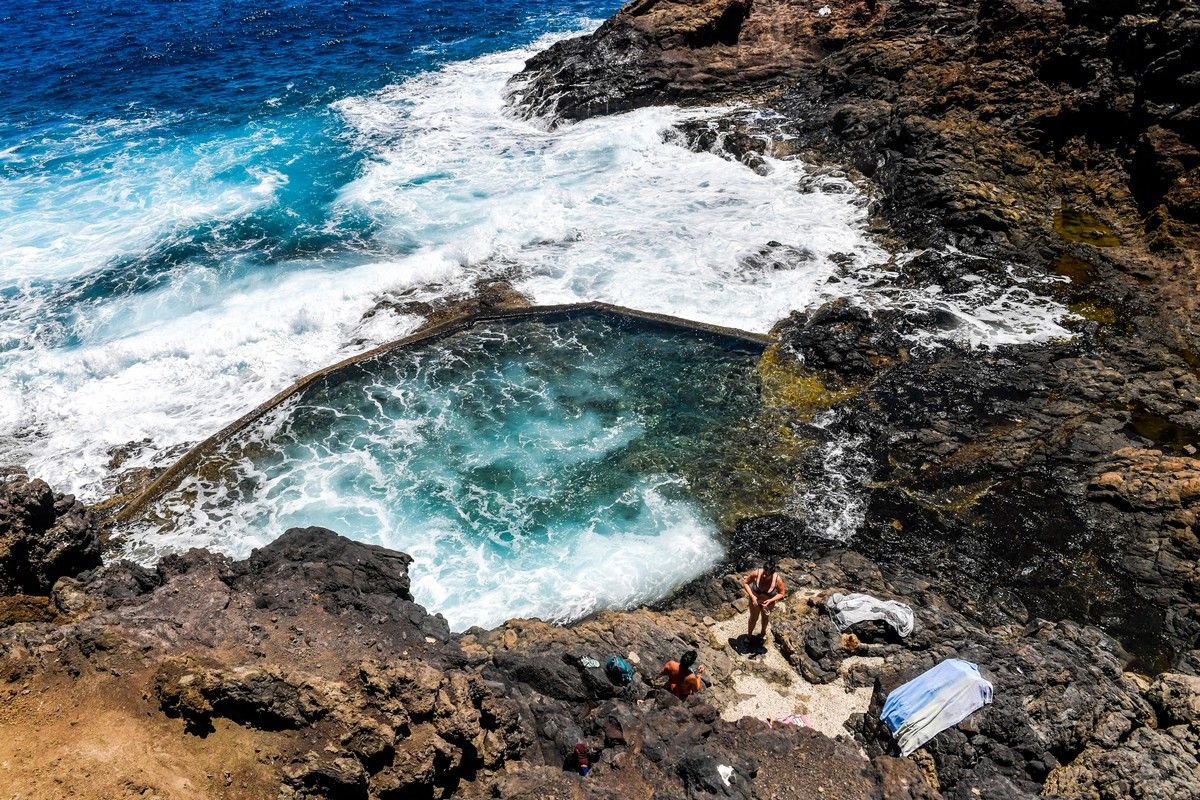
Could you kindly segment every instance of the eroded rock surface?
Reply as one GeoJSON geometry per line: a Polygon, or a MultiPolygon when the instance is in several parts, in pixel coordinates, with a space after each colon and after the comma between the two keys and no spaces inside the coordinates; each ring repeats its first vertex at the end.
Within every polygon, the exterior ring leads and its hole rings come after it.
{"type": "Polygon", "coordinates": [[[637,0],[627,4],[592,36],[560,42],[530,60],[524,73],[512,82],[516,103],[525,114],[545,118],[552,124],[681,100],[712,102],[784,85],[873,16],[875,0],[831,6],[825,16],[816,14],[817,7],[784,0],[637,0]]]}
{"type": "Polygon", "coordinates": [[[61,583],[55,599],[73,612],[0,628],[0,692],[8,702],[0,723],[0,750],[10,784],[34,796],[52,786],[88,797],[122,785],[183,797],[646,797],[1033,798],[1044,784],[1070,796],[1109,796],[1131,780],[1172,797],[1196,797],[1195,774],[1175,769],[1196,748],[1194,677],[1174,674],[1152,682],[1125,673],[1121,648],[1097,628],[1000,613],[943,596],[928,579],[906,570],[885,569],[857,553],[839,550],[782,565],[792,596],[776,614],[772,644],[811,682],[874,689],[869,713],[849,716],[836,739],[812,729],[758,719],[723,720],[721,708],[738,701],[729,690],[753,654],[715,632],[741,627],[740,574],[701,580],[665,609],[605,612],[566,628],[529,620],[454,635],[407,596],[409,558],[313,528],[292,530],[242,562],[198,551],[165,560],[154,572],[118,562],[61,583]],[[996,702],[907,759],[894,758],[894,743],[874,719],[886,691],[947,656],[976,660],[996,684],[996,702]],[[909,602],[917,612],[916,630],[907,640],[867,623],[844,637],[832,627],[821,600],[834,590],[868,591],[909,602]],[[662,662],[697,647],[709,687],[685,703],[652,687],[662,662]],[[635,664],[634,684],[618,687],[589,662],[617,654],[635,664]],[[111,752],[146,750],[135,764],[78,748],[102,730],[111,752]],[[574,772],[571,754],[583,742],[594,765],[586,779],[574,772]],[[75,752],[69,768],[43,754],[75,752]]]}
{"type": "Polygon", "coordinates": [[[1114,211],[1125,223],[1129,212],[1150,213],[1146,227],[1160,246],[1198,219],[1200,81],[1194,67],[1200,57],[1200,15],[1194,3],[1150,0],[1110,3],[1076,0],[1060,4],[1007,0],[818,4],[787,0],[639,0],[629,3],[592,35],[562,42],[531,59],[515,83],[514,103],[526,113],[557,123],[654,104],[738,99],[782,114],[803,143],[839,155],[875,181],[891,217],[919,239],[942,244],[944,230],[928,227],[932,220],[971,239],[1026,235],[1022,229],[1046,227],[1059,209],[1056,225],[1070,239],[1107,246],[1121,238],[1089,213],[1088,206],[1114,211]]]}
{"type": "MultiPolygon", "coordinates": [[[[524,112],[562,122],[654,103],[706,103],[734,99],[761,112],[691,123],[675,135],[684,146],[717,152],[760,171],[771,167],[764,159],[794,157],[853,166],[872,201],[876,231],[916,256],[898,263],[879,288],[902,298],[909,289],[962,299],[979,291],[1029,293],[1069,306],[1073,340],[978,350],[952,343],[969,341],[972,320],[920,302],[872,311],[842,301],[781,323],[770,366],[772,403],[792,404],[808,419],[831,410],[835,417],[808,434],[824,441],[839,437],[867,455],[865,519],[854,544],[881,562],[944,570],[965,591],[1048,618],[1072,618],[1105,625],[1152,671],[1186,660],[1200,630],[1194,500],[1200,440],[1200,383],[1197,360],[1194,172],[1200,165],[1200,85],[1193,79],[1200,48],[1200,12],[1194,3],[1165,1],[1032,3],[995,0],[845,4],[687,2],[630,3],[593,34],[560,44],[531,60],[514,85],[514,101],[524,112]],[[770,69],[738,70],[734,64],[763,50],[773,54],[770,69]],[[717,29],[735,18],[737,35],[718,42],[687,31],[717,29]]],[[[834,478],[815,462],[805,480],[816,492],[834,478]]],[[[776,242],[772,252],[791,264],[801,258],[776,242]]],[[[847,258],[844,277],[853,278],[857,265],[847,258]]]]}

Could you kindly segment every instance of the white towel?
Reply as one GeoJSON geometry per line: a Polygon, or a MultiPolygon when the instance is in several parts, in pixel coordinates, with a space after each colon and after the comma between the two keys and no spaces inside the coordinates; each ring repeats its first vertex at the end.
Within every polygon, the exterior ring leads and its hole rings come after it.
{"type": "Polygon", "coordinates": [[[910,635],[914,626],[914,615],[910,606],[897,601],[884,601],[867,594],[859,593],[844,594],[835,593],[826,600],[826,605],[839,629],[844,630],[859,622],[870,620],[884,620],[889,624],[903,637],[910,635]]]}

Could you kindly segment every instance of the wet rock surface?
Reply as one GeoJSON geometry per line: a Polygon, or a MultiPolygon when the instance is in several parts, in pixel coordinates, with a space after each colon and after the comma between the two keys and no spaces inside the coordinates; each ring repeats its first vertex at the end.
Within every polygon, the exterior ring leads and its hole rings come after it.
{"type": "MultiPolygon", "coordinates": [[[[1185,420],[1195,413],[1194,374],[1156,361],[1155,353],[1124,346],[1099,351],[1095,341],[1082,336],[1074,342],[1035,348],[1003,348],[989,353],[948,347],[887,366],[839,407],[829,429],[861,440],[871,462],[864,517],[854,546],[882,562],[917,567],[932,563],[966,595],[989,599],[1000,608],[1020,606],[1029,615],[1102,624],[1153,672],[1187,655],[1198,632],[1194,481],[1195,459],[1148,439],[1132,412],[1154,392],[1174,406],[1172,419],[1185,420]]],[[[819,463],[809,481],[822,481],[819,463]]],[[[848,348],[847,362],[859,355],[848,348]]]]}
{"type": "Polygon", "coordinates": [[[364,322],[380,314],[419,317],[425,319],[419,330],[446,322],[456,318],[489,311],[521,307],[529,305],[528,299],[518,292],[507,279],[483,279],[472,286],[470,293],[445,297],[434,300],[419,299],[415,290],[381,295],[363,317],[364,322]]]}
{"type": "Polygon", "coordinates": [[[1077,0],[1061,4],[1000,1],[849,3],[821,6],[785,0],[745,3],[735,0],[641,0],[629,3],[592,35],[562,42],[533,58],[514,82],[516,107],[555,124],[652,104],[742,100],[782,115],[801,145],[835,153],[873,181],[891,220],[917,239],[943,245],[946,232],[964,234],[968,241],[1017,239],[1029,245],[1027,229],[1044,229],[1051,220],[1067,239],[1105,245],[1120,241],[1123,231],[1104,231],[1105,224],[1135,223],[1129,213],[1149,214],[1146,231],[1162,247],[1197,218],[1195,182],[1200,163],[1200,144],[1195,123],[1200,110],[1200,83],[1195,78],[1200,18],[1194,3],[1150,0],[1111,3],[1077,0]]]}

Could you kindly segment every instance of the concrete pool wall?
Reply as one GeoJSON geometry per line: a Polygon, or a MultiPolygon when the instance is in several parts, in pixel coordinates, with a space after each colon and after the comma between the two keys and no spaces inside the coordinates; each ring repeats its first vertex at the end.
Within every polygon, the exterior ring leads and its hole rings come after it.
{"type": "Polygon", "coordinates": [[[136,495],[113,518],[119,523],[133,520],[149,505],[171,490],[208,454],[243,431],[275,408],[321,381],[340,381],[355,367],[395,351],[434,341],[449,334],[469,329],[483,322],[528,319],[552,320],[578,316],[597,315],[627,320],[650,326],[704,333],[758,350],[764,349],[773,339],[767,335],[594,301],[559,305],[536,305],[480,311],[424,327],[409,335],[350,357],[303,376],[285,389],[193,447],[136,495]]]}

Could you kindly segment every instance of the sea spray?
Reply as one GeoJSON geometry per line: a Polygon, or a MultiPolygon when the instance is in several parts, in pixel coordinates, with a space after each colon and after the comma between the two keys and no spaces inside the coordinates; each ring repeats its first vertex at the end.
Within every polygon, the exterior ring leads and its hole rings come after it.
{"type": "MultiPolygon", "coordinates": [[[[664,131],[683,118],[717,111],[644,110],[547,132],[510,116],[503,103],[504,82],[546,39],[530,48],[491,54],[412,77],[388,89],[232,131],[224,139],[170,141],[159,122],[119,129],[120,157],[110,170],[45,198],[18,173],[2,186],[22,203],[61,203],[56,231],[32,232],[26,223],[0,225],[21,262],[0,300],[0,456],[94,501],[111,489],[113,453],[121,452],[124,467],[162,465],[179,447],[196,442],[310,370],[411,331],[420,321],[415,316],[370,312],[381,296],[408,290],[410,299],[428,301],[467,290],[479,278],[503,274],[538,302],[596,299],[764,331],[790,309],[806,307],[854,285],[829,283],[835,252],[854,252],[864,264],[886,255],[863,234],[864,204],[854,192],[796,192],[803,164],[777,161],[766,177],[709,153],[695,153],[664,140],[664,131]],[[792,270],[763,270],[744,261],[773,239],[802,247],[813,256],[792,270]],[[70,225],[71,213],[86,221],[99,203],[98,229],[70,225]],[[245,168],[236,166],[236,153],[249,154],[245,168]]],[[[86,134],[101,138],[113,132],[102,125],[86,134]]]]}

